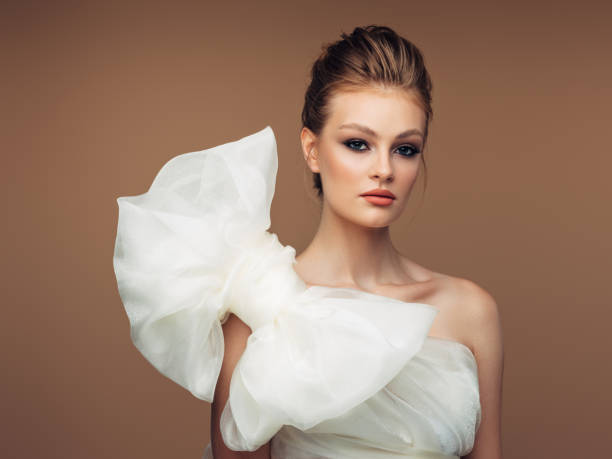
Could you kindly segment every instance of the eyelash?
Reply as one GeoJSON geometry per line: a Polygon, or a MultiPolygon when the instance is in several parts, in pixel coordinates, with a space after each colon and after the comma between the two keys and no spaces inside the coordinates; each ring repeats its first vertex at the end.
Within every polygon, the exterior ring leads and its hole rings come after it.
{"type": "MultiPolygon", "coordinates": [[[[355,143],[359,143],[363,144],[367,146],[366,142],[360,139],[351,139],[344,142],[343,142],[345,146],[351,150],[356,151],[364,151],[364,149],[354,148],[350,146],[351,144],[355,143]]],[[[400,153],[400,155],[406,157],[410,157],[415,156],[421,152],[418,148],[414,146],[409,144],[405,144],[398,147],[398,148],[405,147],[409,147],[413,150],[410,154],[406,154],[400,153]]]]}

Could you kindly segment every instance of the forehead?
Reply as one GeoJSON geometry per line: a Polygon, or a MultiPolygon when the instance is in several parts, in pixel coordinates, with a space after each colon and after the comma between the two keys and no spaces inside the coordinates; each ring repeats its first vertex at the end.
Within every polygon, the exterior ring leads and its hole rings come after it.
{"type": "Polygon", "coordinates": [[[404,89],[394,88],[390,89],[362,88],[354,90],[342,90],[331,96],[329,103],[329,114],[325,128],[331,130],[338,129],[340,125],[354,122],[365,125],[384,135],[388,134],[393,136],[398,132],[411,128],[418,128],[424,131],[426,116],[418,101],[415,94],[404,89]]]}

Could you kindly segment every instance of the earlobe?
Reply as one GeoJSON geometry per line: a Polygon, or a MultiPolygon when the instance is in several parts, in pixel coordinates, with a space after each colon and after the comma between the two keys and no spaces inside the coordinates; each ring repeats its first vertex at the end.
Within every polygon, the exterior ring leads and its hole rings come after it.
{"type": "Polygon", "coordinates": [[[318,153],[316,147],[316,137],[309,128],[304,127],[301,132],[301,142],[303,154],[305,160],[308,166],[312,172],[320,172],[319,168],[318,159],[318,153]]]}

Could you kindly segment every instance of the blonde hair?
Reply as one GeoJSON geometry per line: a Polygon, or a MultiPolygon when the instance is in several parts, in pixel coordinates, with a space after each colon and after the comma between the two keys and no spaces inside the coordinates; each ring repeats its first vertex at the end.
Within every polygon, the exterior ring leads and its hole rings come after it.
{"type": "MultiPolygon", "coordinates": [[[[432,83],[421,52],[415,45],[386,26],[369,25],[364,27],[356,27],[350,35],[341,32],[341,40],[324,45],[321,53],[312,66],[310,83],[306,91],[301,118],[303,127],[308,127],[314,134],[319,135],[329,115],[329,101],[336,92],[376,86],[383,88],[401,88],[413,94],[426,115],[426,121],[423,148],[427,139],[429,124],[433,116],[431,104],[432,83]]],[[[319,173],[313,173],[314,186],[320,196],[324,194],[319,173]]],[[[423,155],[421,155],[424,167],[426,167],[423,155]]]]}

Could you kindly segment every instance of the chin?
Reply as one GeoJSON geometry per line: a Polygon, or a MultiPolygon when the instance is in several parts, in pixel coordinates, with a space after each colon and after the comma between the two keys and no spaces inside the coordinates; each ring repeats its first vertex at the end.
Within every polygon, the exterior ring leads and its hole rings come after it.
{"type": "Polygon", "coordinates": [[[385,215],[380,214],[376,215],[371,212],[368,214],[360,213],[362,214],[349,219],[359,225],[364,227],[373,228],[382,228],[390,226],[399,216],[394,211],[393,213],[389,212],[385,215]]]}
{"type": "Polygon", "coordinates": [[[369,224],[363,225],[372,228],[382,228],[387,227],[391,225],[395,219],[381,219],[379,220],[370,222],[369,224]]]}

